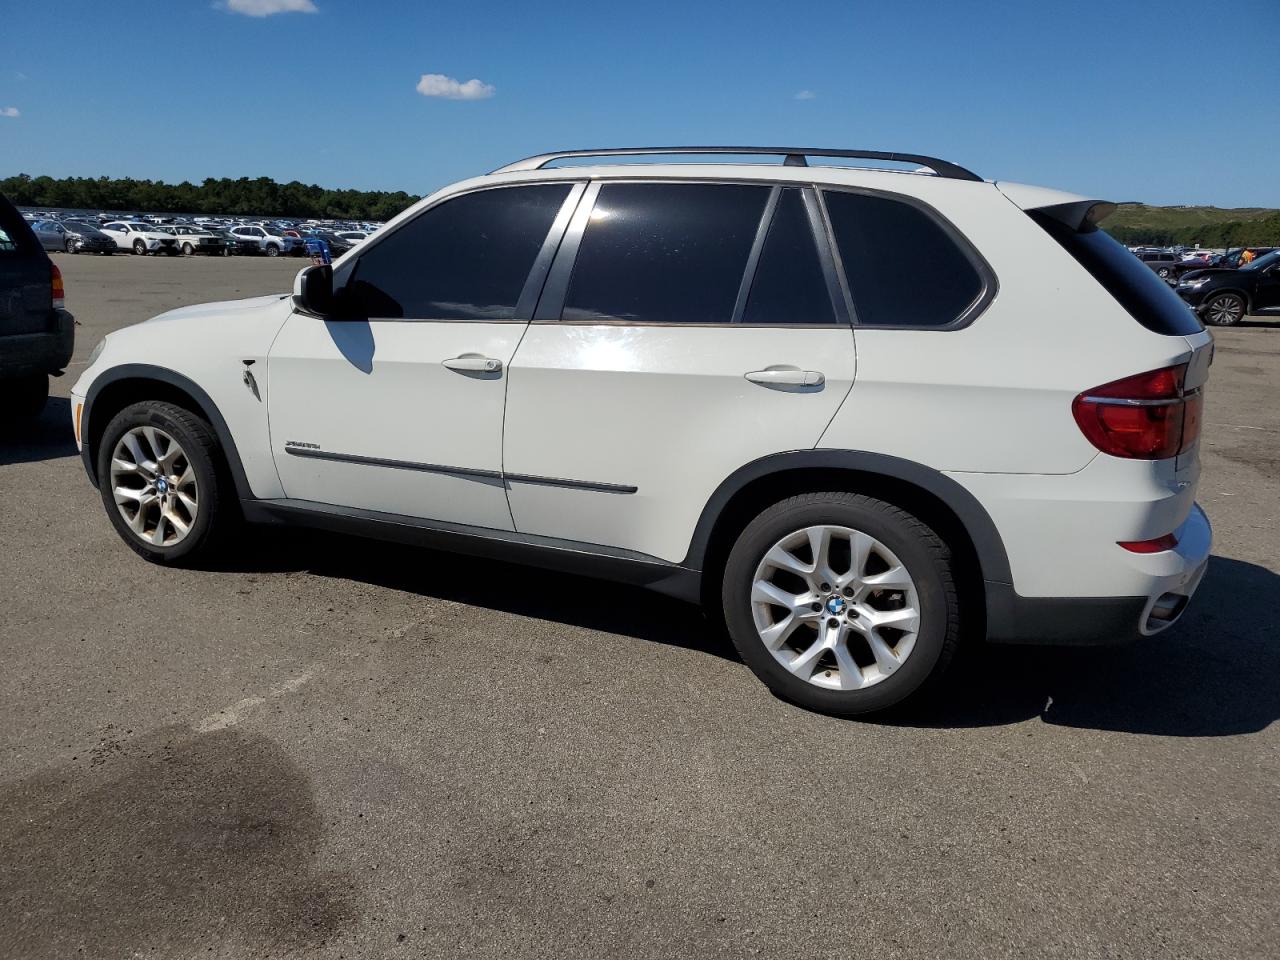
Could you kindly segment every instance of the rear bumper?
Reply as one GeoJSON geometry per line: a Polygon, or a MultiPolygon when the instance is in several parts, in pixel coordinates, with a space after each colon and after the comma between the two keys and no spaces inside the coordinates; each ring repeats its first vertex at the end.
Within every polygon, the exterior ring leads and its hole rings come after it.
{"type": "Polygon", "coordinates": [[[1212,534],[1209,521],[1197,503],[1177,531],[1178,545],[1175,549],[1141,557],[1148,571],[1143,593],[1135,596],[1107,597],[1022,597],[1008,584],[986,583],[988,627],[986,636],[993,642],[1029,644],[1100,645],[1123,643],[1164,631],[1182,616],[1206,572],[1211,546],[1212,534]]]}
{"type": "Polygon", "coordinates": [[[65,368],[70,361],[74,348],[74,316],[65,310],[57,310],[51,324],[53,329],[43,332],[0,336],[0,378],[11,378],[33,374],[58,372],[65,368]]]}

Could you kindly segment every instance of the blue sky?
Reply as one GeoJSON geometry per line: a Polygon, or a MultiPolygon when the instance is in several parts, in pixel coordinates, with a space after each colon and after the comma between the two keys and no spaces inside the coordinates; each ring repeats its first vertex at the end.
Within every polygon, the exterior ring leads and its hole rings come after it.
{"type": "Polygon", "coordinates": [[[929,153],[959,162],[987,177],[1039,183],[1117,200],[1280,207],[1280,0],[1195,3],[883,0],[878,2],[594,3],[446,3],[393,0],[0,0],[0,173],[130,176],[169,180],[263,175],[331,186],[424,192],[531,153],[566,147],[668,143],[745,143],[859,147],[929,153]],[[230,8],[266,13],[273,7],[312,8],[259,17],[230,8]]]}

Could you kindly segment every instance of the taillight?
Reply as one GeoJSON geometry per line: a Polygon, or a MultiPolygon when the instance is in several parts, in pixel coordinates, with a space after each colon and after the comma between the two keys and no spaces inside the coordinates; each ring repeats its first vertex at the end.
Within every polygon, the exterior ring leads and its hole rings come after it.
{"type": "Polygon", "coordinates": [[[57,265],[51,263],[52,301],[53,308],[58,309],[64,308],[65,304],[65,295],[63,279],[60,271],[57,265]]]}
{"type": "Polygon", "coordinates": [[[1184,391],[1184,381],[1187,368],[1186,363],[1127,377],[1086,391],[1075,398],[1071,408],[1076,421],[1087,439],[1102,452],[1122,458],[1157,460],[1175,457],[1190,447],[1199,436],[1203,398],[1200,390],[1184,391]]]}

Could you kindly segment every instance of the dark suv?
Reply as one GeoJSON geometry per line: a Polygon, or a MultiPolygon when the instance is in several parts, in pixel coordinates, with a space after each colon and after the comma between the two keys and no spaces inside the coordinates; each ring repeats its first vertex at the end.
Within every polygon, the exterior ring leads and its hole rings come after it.
{"type": "Polygon", "coordinates": [[[42,411],[48,396],[48,378],[50,374],[60,374],[70,360],[74,346],[74,319],[65,309],[62,277],[28,224],[5,197],[0,196],[0,411],[0,417],[35,416],[42,411]]]}
{"type": "Polygon", "coordinates": [[[1208,268],[1189,272],[1182,277],[1176,289],[1178,293],[1202,318],[1206,324],[1225,326],[1238,324],[1246,314],[1280,315],[1280,249],[1258,257],[1239,269],[1208,268]]]}
{"type": "Polygon", "coordinates": [[[1168,251],[1160,251],[1140,250],[1134,254],[1161,278],[1167,282],[1175,276],[1175,270],[1178,259],[1176,255],[1168,251]]]}

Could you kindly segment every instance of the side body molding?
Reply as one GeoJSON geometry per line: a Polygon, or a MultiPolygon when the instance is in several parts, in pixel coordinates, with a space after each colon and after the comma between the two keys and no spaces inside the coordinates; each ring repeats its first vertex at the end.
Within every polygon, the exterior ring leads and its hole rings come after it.
{"type": "Polygon", "coordinates": [[[93,447],[88,441],[94,430],[104,429],[106,424],[95,424],[92,418],[94,403],[104,390],[113,384],[128,380],[150,380],[164,383],[189,395],[198,405],[214,431],[227,459],[238,496],[241,500],[252,499],[254,495],[248,483],[242,462],[230,430],[219,409],[207,393],[192,380],[167,368],[146,364],[124,364],[110,369],[95,378],[86,396],[81,417],[82,460],[91,482],[96,488],[97,482],[93,447]]]}

